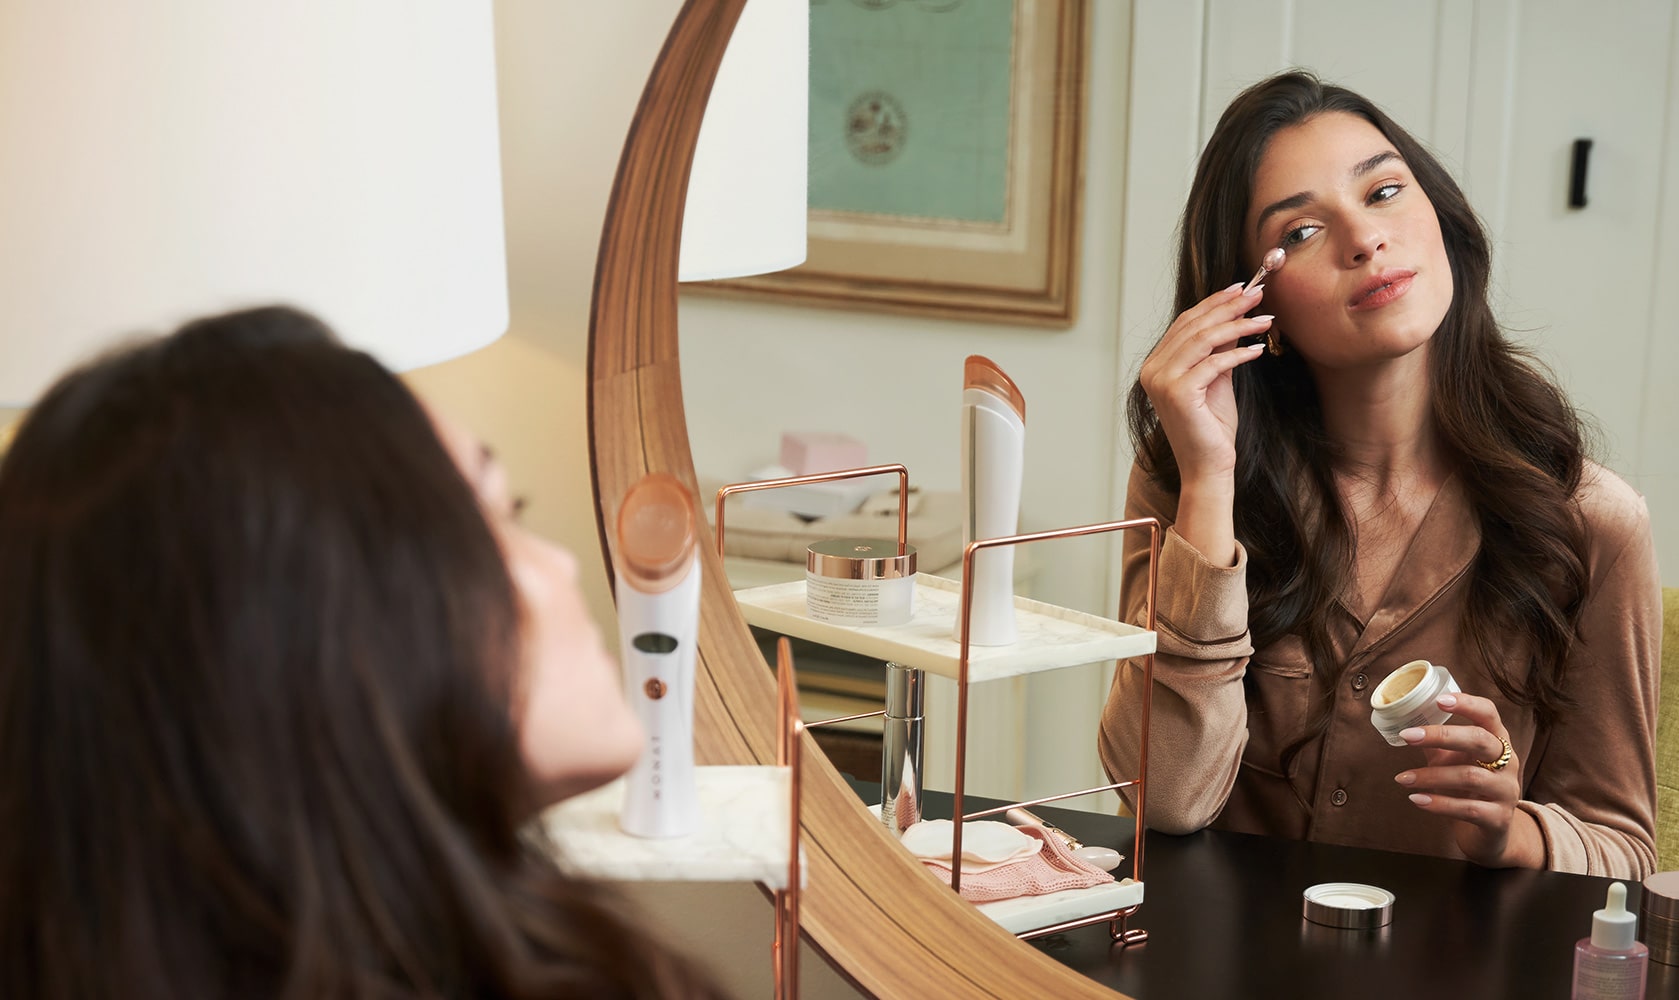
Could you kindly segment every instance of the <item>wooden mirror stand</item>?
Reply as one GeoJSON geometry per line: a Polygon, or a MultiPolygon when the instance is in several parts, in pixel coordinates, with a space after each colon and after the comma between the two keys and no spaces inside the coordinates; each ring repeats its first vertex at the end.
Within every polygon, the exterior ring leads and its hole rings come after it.
{"type": "MultiPolygon", "coordinates": [[[[629,133],[609,202],[597,262],[590,335],[589,432],[598,521],[610,575],[612,542],[608,530],[628,487],[648,472],[669,472],[696,489],[682,400],[677,332],[677,263],[687,179],[709,90],[744,0],[687,0],[651,72],[629,133]]],[[[1013,937],[939,883],[891,839],[823,755],[807,744],[802,843],[807,856],[808,885],[801,908],[806,935],[834,966],[867,994],[891,998],[1056,996],[1068,998],[1117,996],[1013,937]]],[[[697,755],[704,764],[770,764],[775,762],[775,683],[734,600],[709,536],[701,547],[706,584],[702,602],[696,709],[697,755]]]]}

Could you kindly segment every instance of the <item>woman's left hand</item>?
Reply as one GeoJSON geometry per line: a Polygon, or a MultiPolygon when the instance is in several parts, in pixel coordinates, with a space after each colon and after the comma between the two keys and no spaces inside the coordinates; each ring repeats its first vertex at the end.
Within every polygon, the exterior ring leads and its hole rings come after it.
{"type": "Polygon", "coordinates": [[[1496,762],[1502,757],[1508,735],[1493,701],[1472,695],[1447,693],[1438,698],[1438,705],[1468,725],[1437,725],[1407,729],[1400,734],[1410,745],[1424,748],[1428,766],[1399,773],[1395,780],[1412,793],[1409,799],[1423,811],[1453,819],[1456,842],[1467,858],[1487,867],[1544,867],[1544,845],[1536,820],[1515,806],[1521,796],[1521,761],[1513,754],[1499,770],[1486,769],[1480,762],[1496,762]]]}

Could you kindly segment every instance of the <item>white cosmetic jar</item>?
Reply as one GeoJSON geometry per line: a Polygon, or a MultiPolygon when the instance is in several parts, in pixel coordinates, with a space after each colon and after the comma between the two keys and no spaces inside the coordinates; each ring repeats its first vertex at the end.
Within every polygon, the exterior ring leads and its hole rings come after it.
{"type": "Polygon", "coordinates": [[[907,546],[900,556],[895,540],[844,538],[812,543],[807,550],[806,587],[807,614],[814,620],[848,626],[885,626],[906,624],[912,617],[917,555],[915,546],[907,546]]]}
{"type": "Polygon", "coordinates": [[[1407,728],[1443,724],[1452,714],[1441,709],[1434,703],[1443,693],[1461,691],[1446,667],[1434,665],[1425,660],[1414,660],[1398,668],[1377,686],[1371,695],[1372,723],[1390,745],[1402,747],[1408,744],[1398,733],[1407,728]]]}
{"type": "Polygon", "coordinates": [[[1335,928],[1358,930],[1369,930],[1385,926],[1391,922],[1395,895],[1389,890],[1375,886],[1357,883],[1323,883],[1306,888],[1303,894],[1303,917],[1311,922],[1335,928]]]}

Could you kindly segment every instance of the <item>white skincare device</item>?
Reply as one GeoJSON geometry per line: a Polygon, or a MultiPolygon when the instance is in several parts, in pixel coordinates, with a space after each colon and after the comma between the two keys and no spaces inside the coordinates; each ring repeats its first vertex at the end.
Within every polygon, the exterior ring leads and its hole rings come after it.
{"type": "MultiPolygon", "coordinates": [[[[964,545],[972,541],[1016,534],[1023,478],[1025,400],[1013,381],[990,359],[975,354],[965,359],[962,404],[961,471],[965,504],[964,545]]],[[[971,644],[987,646],[1009,645],[1017,640],[1013,587],[1013,547],[1004,547],[978,552],[973,563],[971,644]]],[[[953,635],[960,642],[961,619],[958,615],[953,635]]]]}
{"type": "Polygon", "coordinates": [[[692,495],[676,478],[658,472],[636,482],[626,494],[616,521],[616,597],[626,698],[648,734],[646,748],[627,775],[620,824],[628,834],[652,838],[681,837],[698,831],[701,817],[696,786],[693,727],[694,686],[701,575],[697,547],[697,520],[692,495]]]}

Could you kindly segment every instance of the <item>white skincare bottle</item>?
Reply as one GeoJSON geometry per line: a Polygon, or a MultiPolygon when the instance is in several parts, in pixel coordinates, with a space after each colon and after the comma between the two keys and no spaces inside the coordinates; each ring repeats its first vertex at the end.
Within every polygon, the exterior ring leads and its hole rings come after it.
{"type": "Polygon", "coordinates": [[[1613,882],[1608,889],[1606,907],[1593,913],[1591,936],[1576,943],[1571,997],[1575,1000],[1640,1000],[1644,997],[1648,967],[1648,948],[1636,940],[1637,918],[1626,907],[1626,886],[1620,882],[1613,882]]]}
{"type": "MultiPolygon", "coordinates": [[[[975,354],[965,359],[962,403],[961,470],[964,498],[964,543],[1016,534],[1023,479],[1025,400],[1015,383],[990,359],[975,354]]],[[[971,644],[986,646],[1010,645],[1017,640],[1013,586],[1014,547],[1003,547],[977,552],[973,570],[971,644]]],[[[960,642],[961,618],[959,613],[953,635],[960,642]]]]}
{"type": "Polygon", "coordinates": [[[695,505],[691,492],[672,476],[657,472],[638,481],[626,493],[616,521],[615,588],[626,699],[641,720],[648,742],[640,758],[627,774],[620,826],[631,835],[653,838],[681,837],[698,831],[701,820],[695,773],[693,725],[694,688],[701,573],[698,556],[695,505]]]}

